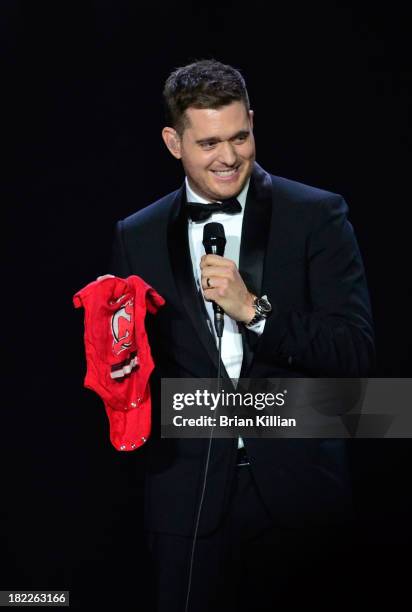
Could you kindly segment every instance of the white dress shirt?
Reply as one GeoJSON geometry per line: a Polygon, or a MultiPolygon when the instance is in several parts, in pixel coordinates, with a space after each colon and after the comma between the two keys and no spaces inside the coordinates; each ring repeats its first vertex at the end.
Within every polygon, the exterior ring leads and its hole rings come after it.
{"type": "MultiPolygon", "coordinates": [[[[245,204],[250,181],[250,178],[236,198],[242,207],[242,212],[234,214],[229,214],[221,212],[214,212],[207,220],[195,222],[189,218],[188,227],[188,236],[193,272],[197,287],[204,299],[201,281],[200,259],[205,253],[202,242],[204,225],[212,221],[220,223],[224,226],[226,241],[224,257],[232,260],[239,266],[240,243],[245,204]]],[[[239,330],[237,321],[224,314],[224,328],[222,338],[222,361],[231,379],[238,379],[240,374],[243,356],[242,336],[239,330]]],[[[187,201],[208,204],[207,200],[194,192],[186,178],[186,189],[187,201]]],[[[205,305],[210,321],[210,328],[214,333],[214,315],[212,302],[204,300],[205,305]]],[[[260,335],[263,331],[265,324],[265,319],[248,328],[260,335]]],[[[238,448],[244,446],[242,438],[239,437],[238,448]]],[[[216,334],[214,334],[217,343],[218,341],[216,334]]]]}

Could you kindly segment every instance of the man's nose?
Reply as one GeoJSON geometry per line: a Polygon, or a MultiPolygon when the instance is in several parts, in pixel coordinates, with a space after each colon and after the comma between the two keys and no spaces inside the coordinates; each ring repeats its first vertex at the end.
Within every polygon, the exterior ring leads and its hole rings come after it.
{"type": "Polygon", "coordinates": [[[226,164],[226,165],[231,166],[235,164],[237,158],[233,145],[229,142],[222,142],[219,151],[219,160],[226,164]]]}

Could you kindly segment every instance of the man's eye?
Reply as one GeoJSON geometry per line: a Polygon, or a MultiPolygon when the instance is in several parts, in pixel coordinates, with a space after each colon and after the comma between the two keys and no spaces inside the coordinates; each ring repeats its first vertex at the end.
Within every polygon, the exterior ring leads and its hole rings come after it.
{"type": "Polygon", "coordinates": [[[248,134],[243,134],[245,135],[240,135],[235,138],[236,142],[243,142],[248,138],[248,134]]]}
{"type": "Polygon", "coordinates": [[[205,142],[201,144],[201,145],[203,149],[210,149],[214,147],[215,145],[215,143],[213,142],[205,142]]]}

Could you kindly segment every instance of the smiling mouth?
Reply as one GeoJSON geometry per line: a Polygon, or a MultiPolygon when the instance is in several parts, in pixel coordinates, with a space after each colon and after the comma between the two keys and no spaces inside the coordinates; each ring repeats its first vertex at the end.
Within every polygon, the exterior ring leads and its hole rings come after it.
{"type": "Polygon", "coordinates": [[[212,172],[218,176],[223,177],[228,177],[233,176],[238,172],[239,168],[239,166],[236,166],[238,167],[226,170],[212,170],[212,172]]]}

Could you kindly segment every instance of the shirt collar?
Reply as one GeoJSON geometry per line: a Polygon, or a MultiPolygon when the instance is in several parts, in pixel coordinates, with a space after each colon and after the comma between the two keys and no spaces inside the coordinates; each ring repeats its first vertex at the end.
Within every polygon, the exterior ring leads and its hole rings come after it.
{"type": "MultiPolygon", "coordinates": [[[[187,176],[185,178],[186,193],[187,201],[193,202],[197,202],[206,204],[209,203],[206,199],[200,196],[190,187],[187,176]]],[[[245,185],[240,193],[235,197],[241,205],[243,211],[245,204],[247,195],[250,182],[250,176],[245,185]]]]}

